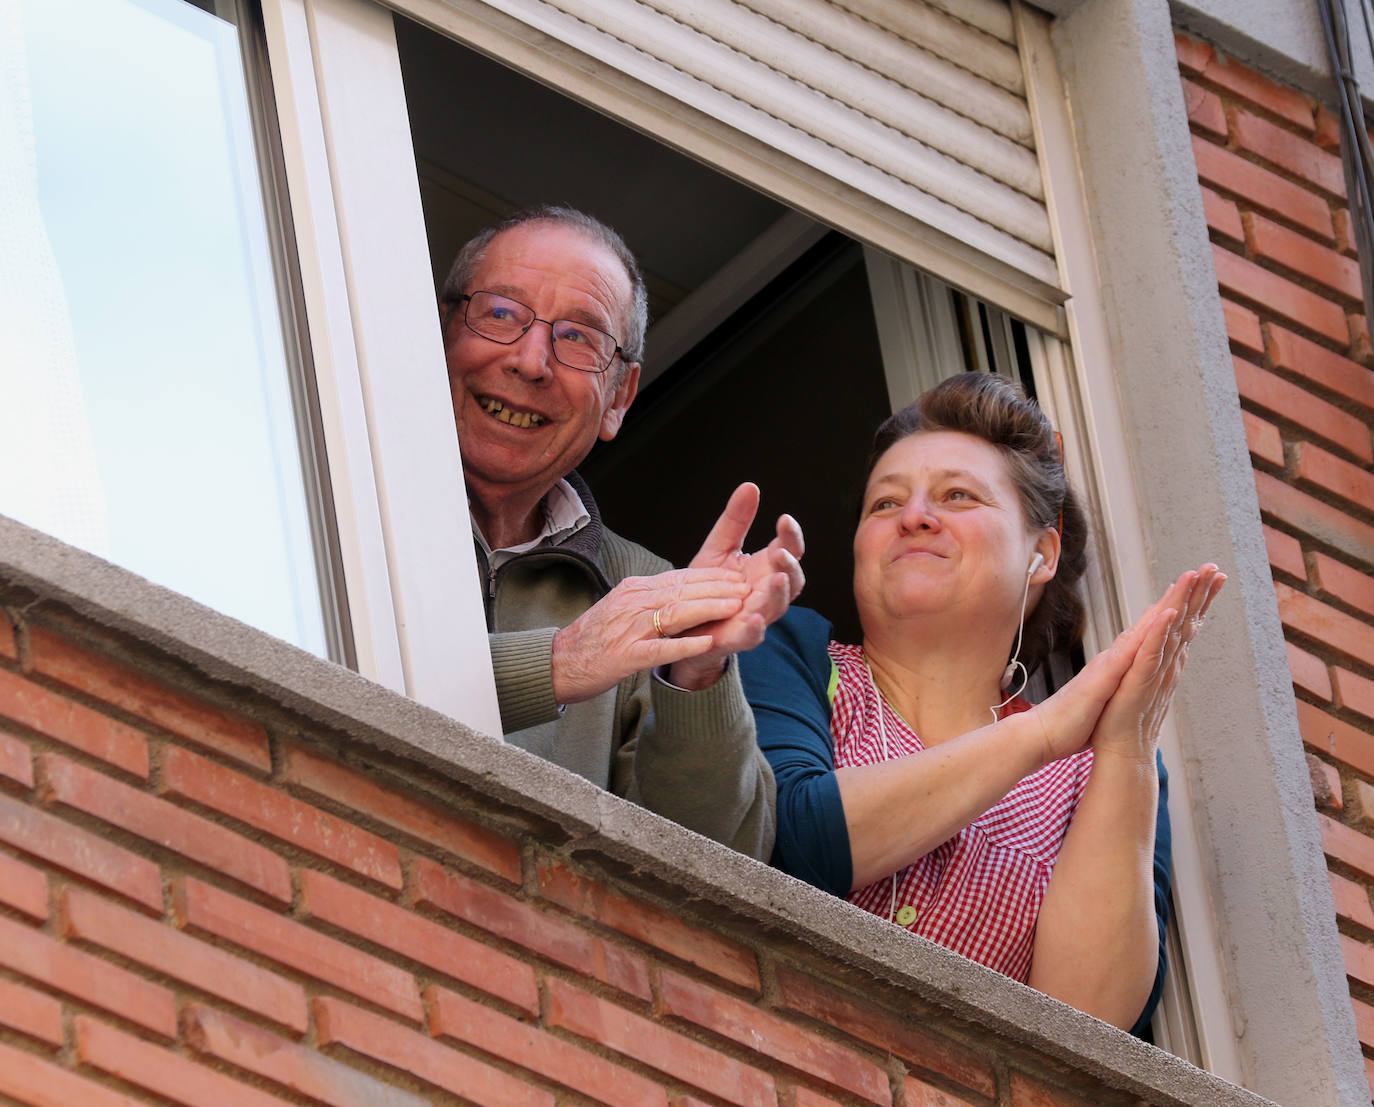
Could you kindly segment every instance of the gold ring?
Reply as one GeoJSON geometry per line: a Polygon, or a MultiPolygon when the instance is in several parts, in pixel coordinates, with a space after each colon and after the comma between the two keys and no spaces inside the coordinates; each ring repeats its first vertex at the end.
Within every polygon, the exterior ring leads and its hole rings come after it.
{"type": "Polygon", "coordinates": [[[659,638],[667,637],[661,623],[661,608],[653,610],[653,626],[659,638]]]}

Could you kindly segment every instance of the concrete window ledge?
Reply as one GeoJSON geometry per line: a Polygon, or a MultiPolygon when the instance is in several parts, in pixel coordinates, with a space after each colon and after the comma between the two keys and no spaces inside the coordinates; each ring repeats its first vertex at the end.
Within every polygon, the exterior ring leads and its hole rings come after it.
{"type": "Polygon", "coordinates": [[[23,1099],[25,1065],[49,1080],[108,1081],[108,1074],[158,1093],[164,1072],[193,1062],[218,1081],[294,1086],[261,1056],[289,1060],[313,1080],[361,1081],[389,1103],[431,1102],[451,1063],[478,1066],[552,1104],[551,1086],[591,1094],[583,1067],[560,1071],[558,1058],[592,1040],[586,1064],[612,1073],[622,1102],[681,1102],[706,1093],[726,1102],[1017,1105],[1154,1104],[1250,1107],[1268,1102],[1059,1003],[602,791],[574,775],[51,538],[0,516],[0,770],[8,779],[0,803],[0,886],[25,923],[0,915],[0,948],[21,931],[47,947],[78,938],[84,958],[122,955],[100,970],[128,976],[142,928],[181,928],[146,987],[160,993],[172,977],[185,1048],[139,1070],[137,1058],[178,1034],[177,1014],[136,1012],[106,992],[86,992],[8,960],[44,1013],[61,1001],[75,1024],[76,1064],[45,1052],[63,1039],[58,1023],[24,1025],[0,1011],[0,1087],[23,1099]],[[224,923],[236,910],[288,934],[318,933],[401,981],[394,993],[364,994],[364,986],[224,923]],[[248,958],[254,975],[270,971],[287,1014],[233,993],[225,975],[177,968],[183,956],[248,958]],[[147,866],[149,884],[124,884],[57,841],[66,833],[79,843],[97,836],[122,864],[147,866]],[[570,1013],[569,996],[643,1031],[614,1032],[570,1013]],[[123,760],[85,738],[97,717],[135,751],[123,760]],[[277,1044],[254,1059],[232,1051],[229,1024],[277,1044]],[[461,975],[486,958],[502,964],[509,985],[461,975]],[[124,938],[102,936],[102,912],[129,918],[124,938]],[[469,954],[437,969],[437,948],[460,940],[469,954]],[[521,1031],[483,1040],[480,1017],[521,1031]],[[58,908],[20,893],[41,878],[58,908]],[[313,785],[296,770],[299,758],[318,768],[313,785]],[[109,1013],[140,1028],[142,1036],[115,1029],[109,1013]],[[446,1003],[473,1010],[456,1021],[446,1003]],[[310,837],[312,818],[329,832],[310,837]]]}

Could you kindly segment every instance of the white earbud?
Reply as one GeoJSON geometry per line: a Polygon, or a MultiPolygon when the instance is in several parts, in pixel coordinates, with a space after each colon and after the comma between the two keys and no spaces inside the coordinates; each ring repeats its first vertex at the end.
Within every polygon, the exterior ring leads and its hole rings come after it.
{"type": "Polygon", "coordinates": [[[1036,570],[1044,564],[1044,556],[1039,552],[1035,552],[1031,560],[1025,577],[1020,625],[1011,660],[1002,674],[1000,686],[1003,691],[1009,690],[1019,668],[1022,674],[1021,686],[1005,700],[991,709],[994,721],[998,720],[997,709],[1003,707],[1023,691],[1028,680],[1028,675],[1023,664],[1019,660],[1030,580],[1036,570]]]}

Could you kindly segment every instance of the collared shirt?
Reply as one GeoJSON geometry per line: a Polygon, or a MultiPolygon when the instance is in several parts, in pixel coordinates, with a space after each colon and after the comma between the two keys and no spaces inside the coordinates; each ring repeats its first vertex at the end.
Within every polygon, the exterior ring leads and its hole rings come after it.
{"type": "Polygon", "coordinates": [[[491,549],[475,520],[471,523],[473,532],[487,556],[492,577],[499,567],[519,554],[543,545],[557,544],[589,524],[591,517],[581,497],[566,479],[562,479],[549,491],[541,502],[540,507],[543,522],[540,532],[534,539],[514,546],[491,549]]]}

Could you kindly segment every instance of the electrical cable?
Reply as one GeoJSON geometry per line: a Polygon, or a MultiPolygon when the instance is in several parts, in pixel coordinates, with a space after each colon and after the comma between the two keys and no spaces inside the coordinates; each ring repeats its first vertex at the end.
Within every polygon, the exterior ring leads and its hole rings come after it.
{"type": "MultiPolygon", "coordinates": [[[[1342,159],[1345,171],[1352,226],[1355,234],[1366,319],[1374,321],[1374,158],[1351,56],[1349,24],[1344,0],[1318,0],[1340,112],[1342,159]]],[[[1368,41],[1374,58],[1374,32],[1365,0],[1360,0],[1361,11],[1368,41]]]]}

